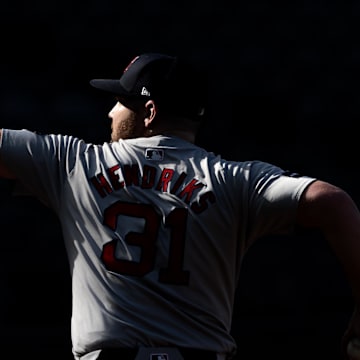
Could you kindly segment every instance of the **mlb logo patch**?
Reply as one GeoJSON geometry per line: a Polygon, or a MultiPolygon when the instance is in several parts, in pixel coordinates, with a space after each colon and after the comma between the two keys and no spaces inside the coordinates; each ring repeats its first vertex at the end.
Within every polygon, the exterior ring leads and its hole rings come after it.
{"type": "Polygon", "coordinates": [[[137,354],[135,360],[184,360],[184,358],[181,354],[178,348],[172,347],[144,347],[140,346],[137,354]]]}
{"type": "Polygon", "coordinates": [[[164,151],[161,149],[155,149],[147,148],[145,151],[145,158],[148,160],[163,160],[164,156],[164,151]]]}
{"type": "Polygon", "coordinates": [[[169,360],[169,355],[166,353],[151,353],[150,356],[150,360],[169,360]]]}

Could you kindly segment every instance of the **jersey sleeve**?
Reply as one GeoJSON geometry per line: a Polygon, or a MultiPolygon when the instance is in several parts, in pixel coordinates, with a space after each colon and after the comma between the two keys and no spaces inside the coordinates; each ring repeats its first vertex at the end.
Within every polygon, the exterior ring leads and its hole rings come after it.
{"type": "Polygon", "coordinates": [[[297,208],[301,195],[308,185],[317,180],[314,177],[304,176],[284,170],[278,167],[268,163],[259,161],[254,161],[246,164],[244,173],[247,180],[246,192],[248,221],[247,224],[247,236],[250,243],[255,239],[265,235],[278,234],[289,234],[294,228],[297,208]]]}
{"type": "Polygon", "coordinates": [[[19,193],[34,196],[46,205],[56,210],[60,205],[63,186],[64,182],[71,172],[75,162],[79,147],[86,145],[82,141],[70,136],[52,135],[43,135],[27,130],[15,130],[3,129],[2,134],[2,140],[0,146],[0,155],[3,161],[6,165],[16,176],[17,180],[16,189],[19,189],[19,193]]]}

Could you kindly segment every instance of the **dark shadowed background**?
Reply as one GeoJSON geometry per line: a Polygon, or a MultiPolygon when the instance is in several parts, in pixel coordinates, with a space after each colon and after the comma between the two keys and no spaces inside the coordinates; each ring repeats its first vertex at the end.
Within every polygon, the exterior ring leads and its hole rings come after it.
{"type": "MultiPolygon", "coordinates": [[[[111,99],[89,86],[89,79],[119,76],[131,57],[143,52],[162,52],[187,57],[202,63],[210,75],[207,124],[198,137],[199,144],[232,160],[261,159],[301,173],[322,178],[343,187],[360,204],[358,184],[358,142],[360,45],[358,38],[359,2],[292,1],[287,4],[260,0],[243,2],[183,1],[179,3],[164,1],[68,1],[39,0],[33,1],[4,0],[0,11],[0,97],[1,127],[26,128],[42,132],[69,133],[99,143],[109,139],[110,125],[107,114],[113,104],[111,99]]],[[[352,310],[350,291],[336,259],[322,237],[316,233],[290,237],[261,239],[249,252],[245,261],[235,308],[233,332],[239,346],[237,360],[278,359],[340,359],[340,339],[352,310]]],[[[1,348],[11,353],[11,359],[31,358],[60,360],[72,359],[70,339],[70,278],[59,226],[53,214],[33,199],[10,197],[11,182],[1,181],[1,283],[0,314],[1,348]]]]}

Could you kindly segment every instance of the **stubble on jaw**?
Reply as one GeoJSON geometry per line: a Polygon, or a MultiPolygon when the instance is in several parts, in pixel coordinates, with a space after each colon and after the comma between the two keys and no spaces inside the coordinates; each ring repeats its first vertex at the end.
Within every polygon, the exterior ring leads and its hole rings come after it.
{"type": "Polygon", "coordinates": [[[134,113],[133,115],[126,118],[118,122],[112,120],[111,129],[111,142],[115,142],[121,139],[128,139],[140,137],[145,136],[146,130],[141,120],[141,123],[134,113]]]}

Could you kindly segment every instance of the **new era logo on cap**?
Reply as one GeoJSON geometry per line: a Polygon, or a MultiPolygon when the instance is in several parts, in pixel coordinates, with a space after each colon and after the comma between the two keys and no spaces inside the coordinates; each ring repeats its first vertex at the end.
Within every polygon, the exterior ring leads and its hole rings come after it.
{"type": "Polygon", "coordinates": [[[150,92],[145,88],[147,87],[143,87],[141,91],[141,95],[148,96],[150,96],[150,92]]]}

